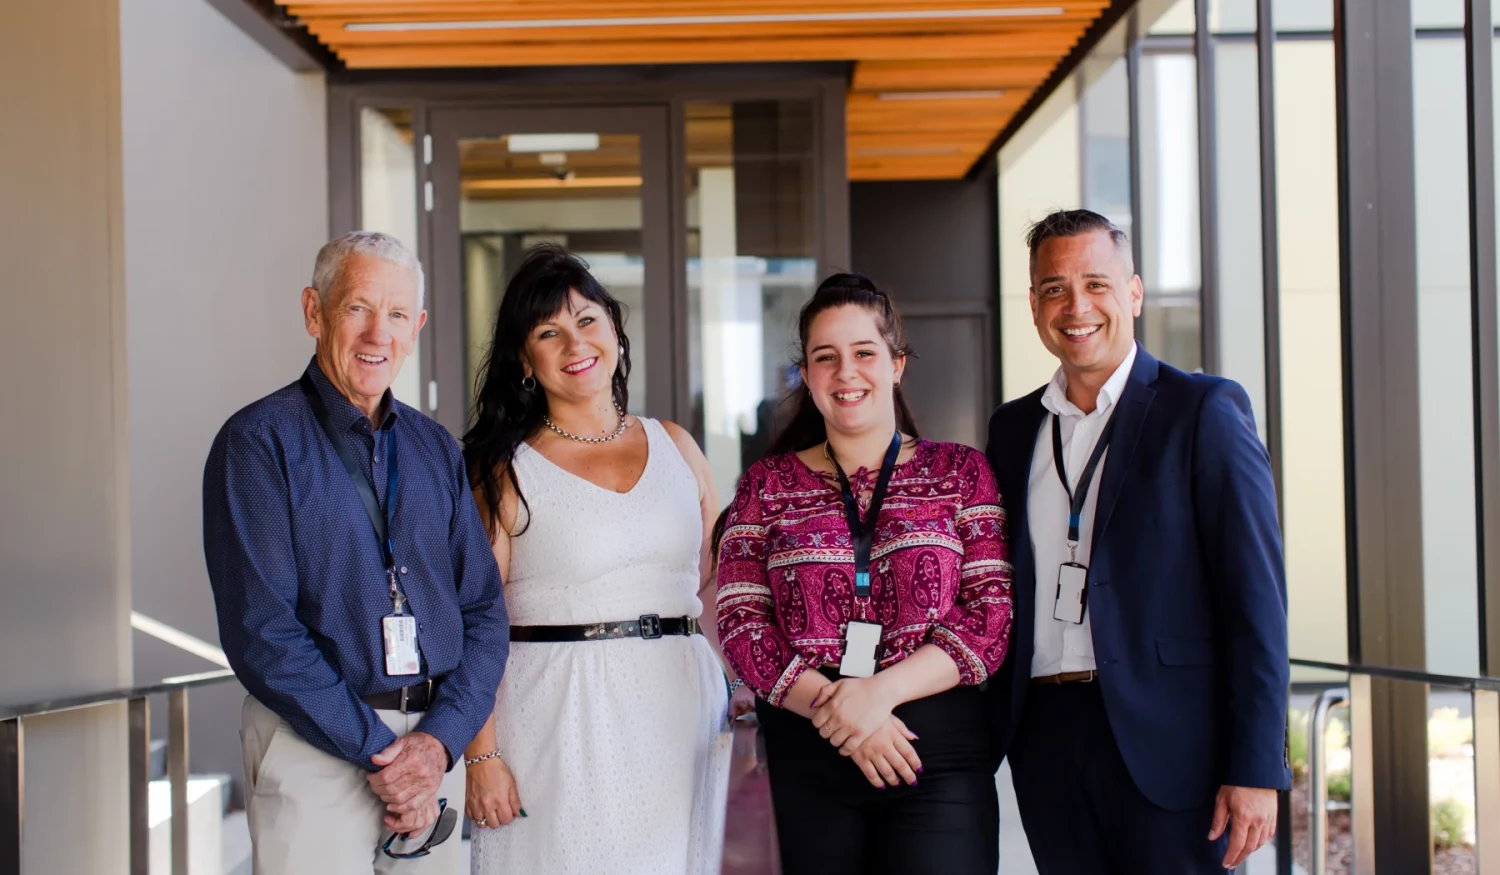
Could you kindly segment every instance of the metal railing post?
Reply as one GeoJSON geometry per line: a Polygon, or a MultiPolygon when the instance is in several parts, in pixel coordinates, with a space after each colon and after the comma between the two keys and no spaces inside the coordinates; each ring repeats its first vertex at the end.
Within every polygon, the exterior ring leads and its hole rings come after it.
{"type": "Polygon", "coordinates": [[[1333,708],[1347,703],[1348,689],[1335,688],[1321,691],[1316,696],[1308,724],[1309,811],[1310,823],[1311,867],[1312,875],[1327,875],[1327,812],[1328,806],[1326,734],[1329,714],[1333,708]]]}
{"type": "Polygon", "coordinates": [[[168,742],[167,755],[171,797],[172,816],[171,821],[172,875],[189,875],[189,822],[188,777],[189,754],[188,735],[188,689],[178,688],[168,692],[168,742]]]}
{"type": "Polygon", "coordinates": [[[129,847],[131,875],[150,875],[149,787],[150,777],[150,734],[149,701],[145,696],[128,700],[129,747],[128,761],[129,771],[129,847]]]}
{"type": "Polygon", "coordinates": [[[20,875],[22,866],[22,851],[24,800],[24,728],[22,718],[15,717],[0,721],[0,875],[20,875]]]}

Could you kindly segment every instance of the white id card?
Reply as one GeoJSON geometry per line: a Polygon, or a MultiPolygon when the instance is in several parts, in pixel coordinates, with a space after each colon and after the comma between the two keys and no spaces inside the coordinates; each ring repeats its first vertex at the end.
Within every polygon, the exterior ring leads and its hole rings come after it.
{"type": "Polygon", "coordinates": [[[415,617],[411,615],[387,615],[382,620],[386,674],[392,676],[418,675],[420,671],[416,635],[417,629],[415,617]]]}
{"type": "Polygon", "coordinates": [[[1079,624],[1083,622],[1085,612],[1087,567],[1076,563],[1063,563],[1059,569],[1058,585],[1053,617],[1058,620],[1079,624]]]}
{"type": "Polygon", "coordinates": [[[849,677],[872,677],[876,670],[876,654],[880,643],[882,630],[882,625],[856,621],[848,622],[843,659],[840,665],[840,674],[849,677]]]}

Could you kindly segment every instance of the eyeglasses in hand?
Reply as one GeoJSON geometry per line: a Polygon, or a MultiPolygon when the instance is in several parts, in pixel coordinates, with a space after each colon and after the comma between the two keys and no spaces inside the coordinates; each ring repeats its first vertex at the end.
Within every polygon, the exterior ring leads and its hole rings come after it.
{"type": "Polygon", "coordinates": [[[438,799],[439,815],[426,840],[418,849],[408,852],[392,851],[391,847],[399,839],[404,842],[410,840],[410,834],[400,834],[392,833],[384,842],[381,849],[387,856],[398,859],[414,859],[429,855],[432,848],[444,842],[451,836],[457,821],[457,811],[446,809],[447,801],[444,797],[438,799]]]}

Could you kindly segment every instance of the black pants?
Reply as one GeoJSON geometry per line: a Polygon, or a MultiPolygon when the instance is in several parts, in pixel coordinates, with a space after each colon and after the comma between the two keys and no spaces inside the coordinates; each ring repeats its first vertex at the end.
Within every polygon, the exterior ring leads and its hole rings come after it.
{"type": "Polygon", "coordinates": [[[1227,835],[1212,843],[1206,839],[1212,824],[1212,799],[1205,807],[1173,812],[1152,804],[1136,787],[1114,741],[1097,682],[1038,686],[1029,689],[1022,718],[1008,756],[1022,821],[1039,875],[1177,875],[1226,872],[1221,865],[1228,845],[1227,835]]]}
{"type": "Polygon", "coordinates": [[[875,789],[851,760],[842,756],[801,716],[759,702],[757,709],[762,728],[784,875],[923,875],[993,875],[998,867],[998,806],[993,769],[989,761],[988,717],[980,691],[973,687],[959,688],[897,707],[895,713],[919,739],[913,743],[924,767],[916,785],[875,789]]]}

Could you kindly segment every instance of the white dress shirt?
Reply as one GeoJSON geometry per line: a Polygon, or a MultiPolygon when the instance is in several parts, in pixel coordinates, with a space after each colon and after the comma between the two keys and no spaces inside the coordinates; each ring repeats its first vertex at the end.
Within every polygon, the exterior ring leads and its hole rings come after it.
{"type": "MultiPolygon", "coordinates": [[[[1037,438],[1029,478],[1027,520],[1036,568],[1035,643],[1031,666],[1032,678],[1096,669],[1090,618],[1086,609],[1082,624],[1054,619],[1059,567],[1069,560],[1067,531],[1070,512],[1069,499],[1055,469],[1052,436],[1052,415],[1059,415],[1063,454],[1070,490],[1075,490],[1083,471],[1124,390],[1138,351],[1133,344],[1129,353],[1101,390],[1093,412],[1086,414],[1066,397],[1066,377],[1060,368],[1044,392],[1042,403],[1048,412],[1037,438]]],[[[1074,561],[1089,567],[1099,487],[1109,455],[1107,449],[1093,475],[1082,509],[1079,540],[1074,561]]]]}

